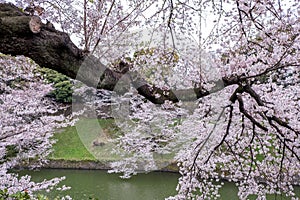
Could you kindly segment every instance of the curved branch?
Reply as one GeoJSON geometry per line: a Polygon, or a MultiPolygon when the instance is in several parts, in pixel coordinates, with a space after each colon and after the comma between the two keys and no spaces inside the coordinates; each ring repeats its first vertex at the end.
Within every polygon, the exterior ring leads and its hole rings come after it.
{"type": "MultiPolygon", "coordinates": [[[[67,34],[57,30],[50,23],[40,24],[39,32],[33,33],[29,26],[29,22],[33,17],[37,18],[37,16],[30,16],[20,11],[20,9],[12,4],[4,3],[0,3],[0,53],[15,55],[23,55],[28,57],[35,61],[40,66],[53,69],[70,77],[81,81],[87,85],[103,89],[112,90],[124,93],[129,89],[128,84],[132,84],[137,89],[138,93],[146,98],[150,101],[156,104],[162,104],[166,101],[178,102],[179,100],[184,101],[189,101],[201,98],[221,90],[225,87],[236,84],[240,85],[241,83],[250,79],[250,78],[257,77],[286,66],[280,64],[281,59],[273,66],[261,73],[253,76],[234,75],[230,77],[224,77],[214,83],[216,86],[208,91],[202,87],[198,87],[180,90],[170,90],[162,89],[150,84],[139,76],[127,70],[115,71],[104,66],[99,59],[92,55],[87,55],[85,51],[80,49],[72,42],[67,34]]],[[[123,68],[129,68],[128,64],[124,64],[123,68]]],[[[253,91],[245,91],[251,94],[253,91]]]]}
{"type": "MultiPolygon", "coordinates": [[[[182,100],[194,100],[208,95],[214,92],[222,90],[224,87],[216,87],[209,91],[202,88],[192,88],[184,90],[164,90],[150,84],[135,74],[125,73],[129,71],[118,72],[110,69],[105,66],[95,57],[91,55],[86,55],[85,51],[80,49],[74,45],[67,34],[57,30],[53,26],[49,26],[50,23],[45,24],[41,23],[41,30],[37,33],[33,33],[29,27],[29,23],[32,17],[38,17],[27,15],[19,10],[20,9],[12,4],[0,3],[0,53],[15,55],[23,55],[28,57],[35,61],[38,65],[55,70],[72,78],[77,79],[90,86],[95,86],[99,88],[110,90],[115,90],[117,84],[119,92],[123,92],[127,91],[126,83],[123,88],[120,82],[124,79],[129,80],[136,88],[139,94],[140,94],[152,102],[158,104],[162,104],[167,100],[175,102],[182,100]]],[[[222,86],[226,86],[239,83],[240,79],[235,77],[225,78],[220,80],[222,86]]]]}

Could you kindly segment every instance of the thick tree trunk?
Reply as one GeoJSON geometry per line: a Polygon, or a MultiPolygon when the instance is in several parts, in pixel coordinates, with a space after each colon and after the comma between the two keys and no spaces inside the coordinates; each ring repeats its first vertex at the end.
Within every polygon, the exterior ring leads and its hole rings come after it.
{"type": "MultiPolygon", "coordinates": [[[[33,16],[27,15],[19,10],[18,8],[11,4],[0,4],[0,50],[2,53],[14,55],[23,55],[29,57],[41,66],[53,69],[66,75],[72,78],[77,78],[89,85],[99,78],[100,75],[93,73],[95,68],[104,72],[106,68],[99,62],[90,63],[85,65],[86,69],[84,74],[80,75],[83,77],[77,77],[78,71],[87,57],[82,50],[81,50],[74,45],[67,34],[56,30],[52,26],[48,27],[45,23],[41,25],[41,29],[39,33],[33,33],[30,28],[29,23],[32,18],[38,16],[33,16]]],[[[114,72],[108,73],[106,71],[107,75],[102,77],[106,84],[101,86],[105,89],[111,89],[114,87],[116,78],[117,80],[122,75],[114,72]]]]}
{"type": "MultiPolygon", "coordinates": [[[[30,21],[37,18],[37,16],[28,15],[20,11],[20,9],[11,4],[0,3],[0,53],[15,55],[23,55],[32,59],[38,64],[43,67],[50,68],[62,73],[70,77],[81,81],[88,85],[103,89],[112,90],[123,92],[128,88],[128,82],[135,86],[138,92],[153,103],[161,104],[168,100],[175,102],[179,100],[189,100],[205,96],[211,93],[201,88],[197,88],[179,91],[163,90],[154,86],[150,85],[142,79],[138,77],[138,75],[126,72],[129,70],[123,70],[123,73],[117,72],[105,67],[97,58],[91,55],[87,55],[80,49],[74,45],[67,34],[56,30],[48,24],[40,24],[37,30],[33,31],[30,21]]],[[[237,79],[222,79],[224,86],[237,83],[237,79]]]]}

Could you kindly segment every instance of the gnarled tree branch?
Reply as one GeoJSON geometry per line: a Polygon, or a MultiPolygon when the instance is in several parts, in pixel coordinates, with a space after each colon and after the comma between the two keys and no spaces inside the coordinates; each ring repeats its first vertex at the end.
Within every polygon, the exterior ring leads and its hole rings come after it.
{"type": "MultiPolygon", "coordinates": [[[[236,84],[242,79],[234,77],[228,78],[224,78],[220,80],[222,87],[216,87],[209,91],[199,87],[176,91],[172,90],[164,90],[148,83],[136,74],[127,72],[127,69],[121,72],[110,69],[105,66],[93,55],[86,55],[84,51],[80,49],[71,41],[69,36],[65,33],[54,29],[54,27],[41,23],[39,31],[34,33],[29,27],[29,23],[32,18],[38,16],[32,16],[24,13],[17,7],[11,4],[0,3],[0,53],[15,55],[23,55],[28,57],[35,61],[40,66],[53,69],[70,77],[79,80],[88,85],[109,90],[116,90],[120,92],[126,92],[128,83],[132,84],[140,94],[152,102],[158,104],[162,104],[167,100],[177,102],[180,100],[194,100],[203,97],[220,90],[229,85],[236,84]],[[126,85],[121,82],[126,80],[126,85]],[[119,87],[116,89],[116,84],[119,87]]],[[[218,82],[216,85],[220,85],[218,82]]]]}

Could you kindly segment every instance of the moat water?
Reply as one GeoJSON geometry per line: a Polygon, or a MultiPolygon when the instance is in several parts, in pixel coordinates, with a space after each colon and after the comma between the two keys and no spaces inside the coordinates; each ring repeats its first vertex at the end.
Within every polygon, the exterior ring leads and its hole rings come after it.
{"type": "MultiPolygon", "coordinates": [[[[176,192],[176,188],[179,174],[175,173],[161,172],[153,172],[146,174],[139,174],[129,179],[121,179],[118,174],[109,174],[105,171],[99,170],[79,170],[47,169],[43,169],[39,171],[23,171],[19,172],[20,175],[25,174],[31,175],[34,181],[40,181],[51,178],[65,176],[66,180],[62,181],[62,185],[72,186],[71,190],[63,191],[52,191],[46,195],[52,199],[57,196],[63,196],[69,194],[74,200],[82,200],[94,198],[101,200],[162,200],[177,193],[176,192]]],[[[238,200],[237,195],[238,190],[233,183],[226,183],[221,190],[221,200],[238,200]]],[[[267,199],[290,199],[283,196],[272,196],[267,199]]],[[[300,187],[296,187],[296,192],[300,198],[300,187]]]]}

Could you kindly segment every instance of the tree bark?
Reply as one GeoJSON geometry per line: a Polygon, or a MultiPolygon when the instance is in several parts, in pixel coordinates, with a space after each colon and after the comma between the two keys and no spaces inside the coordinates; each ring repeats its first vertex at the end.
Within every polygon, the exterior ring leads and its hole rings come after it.
{"type": "MultiPolygon", "coordinates": [[[[152,102],[158,104],[162,104],[167,100],[175,102],[182,100],[191,100],[205,96],[212,93],[201,88],[193,88],[185,90],[174,91],[170,90],[163,90],[155,86],[149,84],[136,74],[128,72],[128,70],[123,70],[122,73],[112,70],[104,66],[97,58],[92,55],[86,55],[84,51],[80,49],[72,42],[67,34],[57,30],[52,26],[42,23],[39,32],[33,33],[29,25],[32,18],[38,16],[32,16],[24,13],[17,7],[12,4],[0,3],[0,52],[13,55],[23,55],[29,57],[42,67],[53,69],[70,77],[81,81],[87,85],[109,90],[114,90],[118,92],[126,92],[129,84],[132,84],[140,94],[152,102]]],[[[234,78],[228,79],[223,78],[222,83],[223,86],[231,85],[237,83],[238,79],[234,78]]],[[[222,89],[217,87],[214,91],[222,89]]]]}

